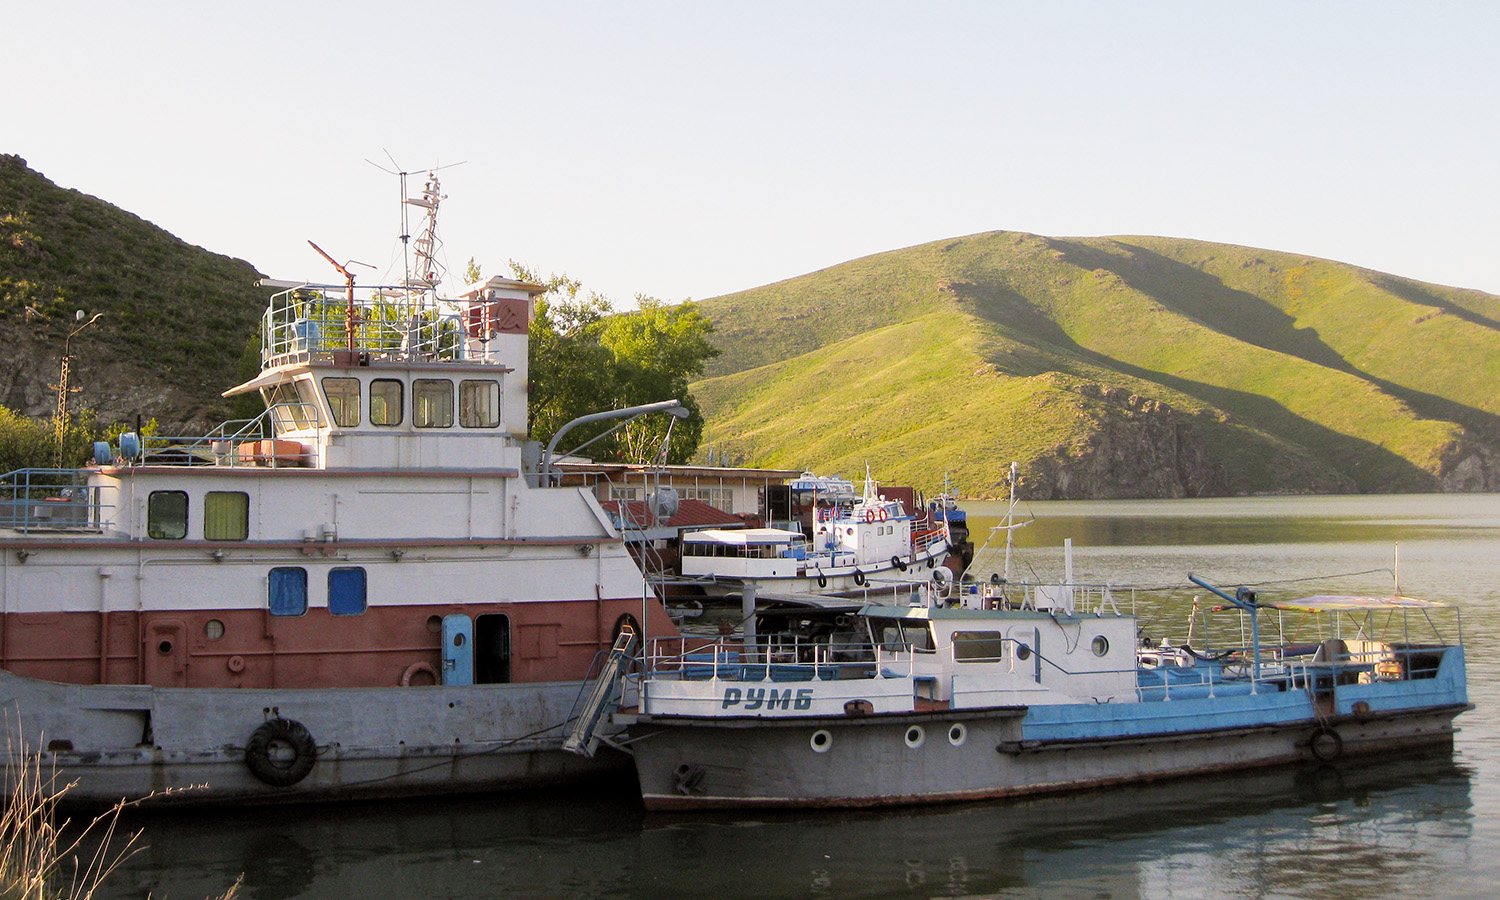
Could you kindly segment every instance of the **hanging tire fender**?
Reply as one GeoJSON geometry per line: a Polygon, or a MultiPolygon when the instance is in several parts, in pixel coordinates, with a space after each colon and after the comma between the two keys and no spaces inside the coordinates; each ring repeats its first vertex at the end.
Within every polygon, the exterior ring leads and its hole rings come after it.
{"type": "Polygon", "coordinates": [[[289,787],[303,780],[311,772],[317,761],[317,745],[306,727],[298,721],[276,717],[268,720],[255,729],[247,743],[245,750],[245,762],[257,779],[269,785],[279,787],[289,787]]]}
{"type": "Polygon", "coordinates": [[[1339,758],[1343,752],[1343,741],[1341,736],[1335,729],[1325,726],[1319,726],[1309,737],[1307,745],[1309,750],[1315,759],[1322,762],[1331,762],[1339,758]]]}
{"type": "Polygon", "coordinates": [[[856,568],[853,573],[853,580],[856,585],[861,587],[866,585],[867,581],[866,577],[862,571],[856,568]]]}

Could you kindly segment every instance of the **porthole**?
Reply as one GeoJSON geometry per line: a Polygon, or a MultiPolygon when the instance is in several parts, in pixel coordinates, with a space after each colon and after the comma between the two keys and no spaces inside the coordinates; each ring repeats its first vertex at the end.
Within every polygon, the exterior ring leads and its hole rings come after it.
{"type": "Polygon", "coordinates": [[[208,640],[213,641],[219,640],[225,634],[225,627],[221,620],[214,619],[210,619],[205,624],[204,630],[205,636],[208,640]]]}
{"type": "Polygon", "coordinates": [[[1029,659],[1032,651],[1028,644],[1018,642],[1015,651],[1015,655],[1018,660],[1024,661],[1029,659]]]}
{"type": "Polygon", "coordinates": [[[813,751],[819,753],[826,753],[831,747],[833,738],[830,732],[826,730],[818,730],[812,734],[810,741],[810,745],[813,751]]]}
{"type": "Polygon", "coordinates": [[[949,728],[947,734],[950,744],[956,747],[963,745],[967,737],[966,726],[961,723],[954,723],[949,728]]]}
{"type": "Polygon", "coordinates": [[[907,746],[914,749],[921,747],[925,739],[925,733],[922,727],[913,725],[905,731],[904,739],[907,746]]]}
{"type": "Polygon", "coordinates": [[[163,655],[168,655],[173,651],[174,647],[173,643],[169,640],[162,640],[158,646],[158,652],[163,655]]]}
{"type": "Polygon", "coordinates": [[[1102,635],[1098,635],[1093,638],[1091,644],[1091,650],[1095,656],[1102,657],[1108,653],[1109,647],[1109,642],[1106,637],[1102,635]]]}
{"type": "Polygon", "coordinates": [[[442,617],[435,615],[431,615],[427,620],[426,625],[429,632],[435,634],[439,634],[442,629],[442,617]]]}

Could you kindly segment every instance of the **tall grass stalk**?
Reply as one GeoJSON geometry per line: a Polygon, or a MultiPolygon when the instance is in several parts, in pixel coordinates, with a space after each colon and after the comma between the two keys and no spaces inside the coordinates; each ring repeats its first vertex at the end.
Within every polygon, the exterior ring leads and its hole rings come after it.
{"type": "Polygon", "coordinates": [[[92,897],[107,877],[139,850],[140,831],[121,834],[118,821],[127,804],[124,800],[96,815],[81,828],[72,828],[70,820],[58,818],[58,806],[74,783],[58,786],[56,774],[45,765],[40,752],[17,751],[12,743],[6,774],[12,788],[0,818],[0,898],[6,900],[81,900],[92,897]],[[95,845],[92,851],[86,850],[86,843],[95,845]]]}

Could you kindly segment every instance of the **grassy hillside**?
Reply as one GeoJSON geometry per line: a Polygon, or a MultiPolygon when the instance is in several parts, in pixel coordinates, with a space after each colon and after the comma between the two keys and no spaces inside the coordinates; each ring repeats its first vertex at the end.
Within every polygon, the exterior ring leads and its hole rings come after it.
{"type": "Polygon", "coordinates": [[[55,383],[63,339],[75,326],[74,311],[103,312],[103,318],[73,341],[80,402],[117,414],[129,414],[133,403],[149,402],[150,406],[133,410],[171,422],[215,418],[218,393],[236,382],[237,368],[266,301],[267,293],[253,286],[258,275],[250,264],[188,245],[152,224],[96,198],[56,186],[16,156],[0,155],[0,334],[9,349],[0,389],[0,403],[30,414],[50,412],[52,401],[47,385],[55,383]]]}
{"type": "Polygon", "coordinates": [[[995,495],[1011,458],[1052,496],[1497,489],[1500,432],[1494,376],[1500,373],[1500,297],[1418,283],[1320,259],[1163,237],[1060,239],[997,231],[880,254],[777,284],[703,302],[723,350],[709,379],[696,386],[715,447],[757,463],[856,474],[867,460],[882,477],[931,486],[949,471],[972,494],[995,495]]]}

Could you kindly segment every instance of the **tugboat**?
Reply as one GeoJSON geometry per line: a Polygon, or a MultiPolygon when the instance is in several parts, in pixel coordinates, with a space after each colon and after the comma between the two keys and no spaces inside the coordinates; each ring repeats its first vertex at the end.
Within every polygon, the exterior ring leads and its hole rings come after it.
{"type": "MultiPolygon", "coordinates": [[[[501,277],[469,284],[454,301],[440,300],[430,265],[398,285],[356,289],[353,276],[336,263],[345,284],[280,283],[261,322],[261,374],[225,394],[261,393],[266,413],[195,438],[144,438],[128,433],[83,469],[20,470],[0,476],[0,708],[5,711],[12,764],[24,748],[71,788],[68,801],[109,804],[123,798],[159,803],[291,802],[475,791],[547,784],[611,772],[629,764],[619,753],[587,758],[563,752],[600,659],[644,636],[678,634],[589,488],[554,486],[527,435],[528,320],[539,286],[501,277]]],[[[440,194],[434,174],[414,204],[430,216],[417,253],[430,252],[440,194]]],[[[676,405],[665,403],[610,414],[635,415],[676,405]]]]}

